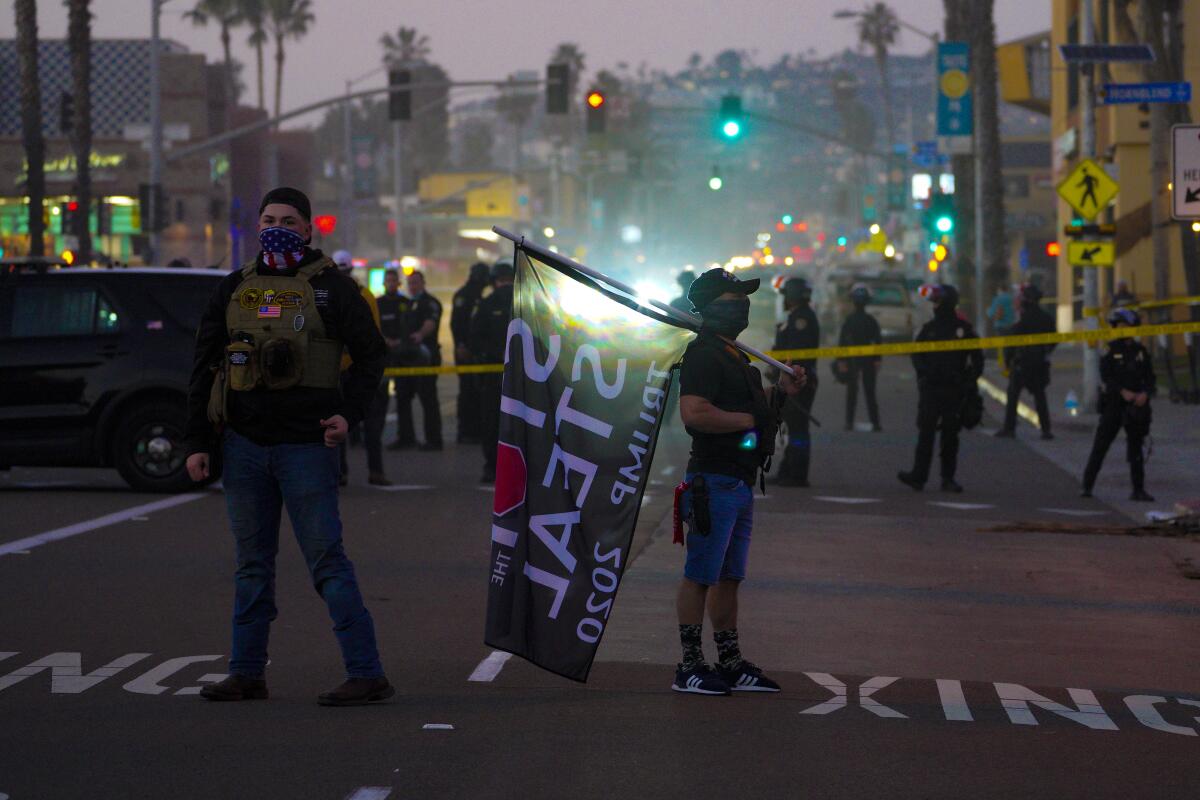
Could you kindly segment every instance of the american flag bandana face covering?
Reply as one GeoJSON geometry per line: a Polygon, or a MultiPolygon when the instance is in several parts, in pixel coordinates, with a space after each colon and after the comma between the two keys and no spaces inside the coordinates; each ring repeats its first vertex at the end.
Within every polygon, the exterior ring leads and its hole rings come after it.
{"type": "Polygon", "coordinates": [[[295,231],[282,227],[274,226],[266,228],[259,232],[259,238],[262,251],[264,264],[278,270],[283,270],[296,267],[304,257],[306,248],[303,237],[295,231]]]}

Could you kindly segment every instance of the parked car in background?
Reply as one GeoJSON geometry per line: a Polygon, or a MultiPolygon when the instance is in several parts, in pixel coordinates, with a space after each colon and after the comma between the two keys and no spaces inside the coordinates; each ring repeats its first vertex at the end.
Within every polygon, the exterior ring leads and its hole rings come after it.
{"type": "Polygon", "coordinates": [[[919,326],[918,317],[911,294],[903,277],[884,274],[850,274],[842,273],[829,283],[830,291],[821,308],[823,326],[828,319],[830,330],[840,330],[843,321],[852,309],[849,293],[853,286],[863,283],[869,290],[872,298],[866,310],[879,321],[883,340],[888,341],[911,341],[919,326]]]}
{"type": "Polygon", "coordinates": [[[100,269],[44,267],[36,270],[13,265],[0,272],[0,466],[115,467],[130,486],[141,491],[174,492],[194,487],[186,474],[183,441],[186,418],[186,395],[191,369],[195,333],[204,307],[225,272],[158,268],[100,269]]]}

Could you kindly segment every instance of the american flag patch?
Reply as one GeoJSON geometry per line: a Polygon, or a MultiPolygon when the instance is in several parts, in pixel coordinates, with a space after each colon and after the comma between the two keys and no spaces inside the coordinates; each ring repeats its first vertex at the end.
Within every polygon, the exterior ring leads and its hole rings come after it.
{"type": "Polygon", "coordinates": [[[258,314],[257,313],[258,318],[279,318],[281,315],[282,307],[278,305],[265,305],[259,307],[258,314]]]}

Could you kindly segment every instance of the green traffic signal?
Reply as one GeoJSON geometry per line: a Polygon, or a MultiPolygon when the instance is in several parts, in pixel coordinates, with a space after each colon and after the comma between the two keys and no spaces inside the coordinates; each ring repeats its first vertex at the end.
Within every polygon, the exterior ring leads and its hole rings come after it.
{"type": "Polygon", "coordinates": [[[719,114],[720,132],[726,139],[733,140],[739,138],[743,131],[743,113],[740,95],[731,94],[722,96],[719,114]]]}
{"type": "Polygon", "coordinates": [[[954,229],[954,221],[952,217],[947,215],[938,216],[935,222],[935,228],[939,233],[948,234],[954,229]]]}
{"type": "Polygon", "coordinates": [[[723,186],[723,180],[717,175],[713,175],[710,179],[708,183],[710,189],[714,191],[720,190],[723,186]]]}
{"type": "Polygon", "coordinates": [[[741,132],[741,124],[735,120],[726,120],[722,126],[722,132],[725,137],[731,139],[737,138],[741,132]]]}

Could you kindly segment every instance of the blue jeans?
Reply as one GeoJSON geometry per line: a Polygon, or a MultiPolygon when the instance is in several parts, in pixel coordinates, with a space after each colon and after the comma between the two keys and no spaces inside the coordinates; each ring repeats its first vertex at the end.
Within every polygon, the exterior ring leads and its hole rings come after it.
{"type": "MultiPolygon", "coordinates": [[[[708,488],[710,529],[707,535],[696,534],[692,520],[692,491],[685,492],[681,505],[681,516],[689,521],[689,532],[686,539],[685,577],[697,583],[712,586],[723,580],[741,581],[745,578],[753,521],[753,492],[751,487],[735,477],[712,473],[698,473],[704,476],[708,488]]],[[[692,483],[694,474],[685,474],[685,482],[692,483]]]]}
{"type": "Polygon", "coordinates": [[[338,450],[317,443],[260,446],[231,430],[224,437],[224,490],[236,551],[235,595],[230,673],[261,679],[265,673],[270,623],[276,618],[275,591],[275,568],[282,508],[285,504],[316,590],[327,604],[348,676],[368,678],[383,675],[372,619],[364,605],[352,564],[342,549],[342,527],[338,511],[338,450]]]}

